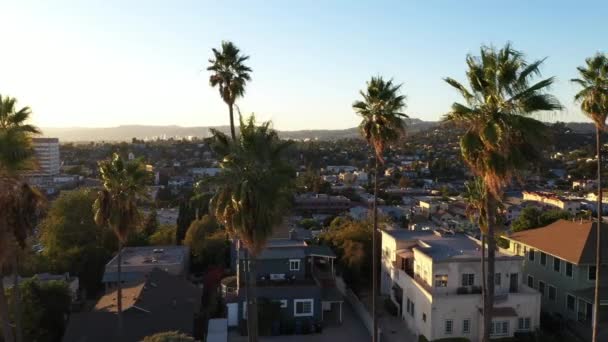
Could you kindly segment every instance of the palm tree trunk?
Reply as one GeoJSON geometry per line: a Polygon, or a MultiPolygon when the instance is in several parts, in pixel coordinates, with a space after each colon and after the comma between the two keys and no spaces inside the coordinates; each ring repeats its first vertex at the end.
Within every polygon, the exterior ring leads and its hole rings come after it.
{"type": "Polygon", "coordinates": [[[372,313],[373,325],[372,342],[378,342],[378,329],[376,301],[377,294],[377,265],[378,261],[377,254],[377,234],[378,224],[377,205],[378,183],[378,159],[376,156],[375,160],[374,183],[374,190],[373,213],[373,224],[372,247],[372,313]]]}
{"type": "Polygon", "coordinates": [[[13,263],[13,272],[14,276],[13,281],[13,295],[15,306],[14,310],[15,320],[15,330],[16,342],[23,342],[22,319],[21,297],[19,284],[18,255],[19,251],[15,250],[15,255],[12,261],[13,263]]]}
{"type": "Polygon", "coordinates": [[[247,313],[248,320],[249,334],[249,342],[258,342],[258,317],[257,294],[257,286],[256,282],[257,276],[256,267],[256,262],[257,260],[255,254],[249,253],[249,288],[251,292],[248,293],[248,299],[249,305],[247,313]]]}
{"type": "Polygon", "coordinates": [[[597,183],[598,187],[597,206],[597,218],[596,241],[596,272],[594,300],[593,309],[592,332],[592,342],[598,342],[599,305],[600,287],[601,251],[601,243],[602,209],[602,191],[601,176],[602,168],[601,145],[601,132],[599,127],[596,127],[596,142],[597,164],[597,183]]]}
{"type": "Polygon", "coordinates": [[[233,141],[236,141],[236,137],[234,121],[233,109],[233,105],[231,102],[229,105],[228,103],[229,110],[230,124],[231,136],[233,141]]]}
{"type": "Polygon", "coordinates": [[[487,269],[488,274],[485,281],[487,289],[483,304],[484,308],[483,313],[484,324],[483,335],[483,342],[490,342],[490,327],[492,323],[492,316],[494,297],[494,282],[493,280],[495,272],[495,244],[494,229],[496,206],[494,197],[490,193],[486,193],[486,213],[488,229],[488,233],[486,237],[488,254],[487,259],[488,264],[487,269]]]}
{"type": "Polygon", "coordinates": [[[0,318],[2,325],[2,329],[3,337],[5,342],[13,342],[14,338],[12,328],[9,321],[9,311],[4,286],[2,273],[0,273],[0,318]]]}
{"type": "MultiPolygon", "coordinates": [[[[485,304],[487,300],[486,298],[487,294],[487,283],[486,260],[486,247],[485,249],[486,241],[486,236],[481,231],[481,259],[482,281],[482,285],[481,283],[482,291],[482,305],[485,309],[485,304]]],[[[485,325],[484,327],[484,332],[485,330],[485,325]]]]}
{"type": "Polygon", "coordinates": [[[122,267],[122,253],[123,245],[122,241],[119,241],[119,244],[117,260],[117,307],[118,329],[118,340],[121,341],[123,340],[123,325],[122,304],[122,283],[121,279],[122,267]]]}

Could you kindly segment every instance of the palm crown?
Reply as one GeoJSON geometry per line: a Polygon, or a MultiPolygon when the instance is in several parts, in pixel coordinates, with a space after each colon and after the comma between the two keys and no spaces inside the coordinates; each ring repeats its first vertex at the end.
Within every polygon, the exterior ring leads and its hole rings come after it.
{"type": "Polygon", "coordinates": [[[19,170],[31,168],[33,151],[31,145],[31,135],[41,133],[36,127],[26,123],[31,116],[31,111],[29,107],[24,107],[18,110],[16,108],[16,99],[9,97],[0,95],[0,172],[12,174],[19,170]]]}
{"type": "Polygon", "coordinates": [[[276,132],[270,126],[269,122],[264,123],[260,126],[255,126],[255,119],[252,115],[245,123],[241,117],[240,124],[240,136],[236,141],[232,141],[224,134],[218,131],[213,131],[214,139],[213,149],[220,158],[220,165],[222,172],[214,179],[219,189],[210,201],[211,211],[226,227],[229,232],[240,239],[252,254],[257,255],[271,234],[274,227],[281,222],[286,208],[290,202],[291,195],[290,191],[293,184],[295,173],[283,158],[283,153],[290,143],[280,140],[276,132]]]}
{"type": "Polygon", "coordinates": [[[357,101],[353,104],[353,109],[362,117],[362,121],[359,126],[361,133],[368,143],[373,146],[377,158],[380,162],[384,161],[382,154],[386,145],[397,140],[405,131],[405,123],[403,119],[408,116],[401,112],[405,107],[405,96],[399,94],[401,85],[395,85],[392,80],[386,81],[381,77],[373,77],[367,84],[367,90],[359,92],[364,99],[357,101]]]}
{"type": "Polygon", "coordinates": [[[594,56],[586,59],[586,67],[577,67],[581,78],[574,79],[570,80],[583,88],[575,96],[575,100],[581,104],[582,111],[589,117],[600,130],[605,130],[606,126],[605,122],[608,115],[608,56],[599,53],[594,56]]]}
{"type": "Polygon", "coordinates": [[[141,163],[137,161],[133,162],[124,162],[120,156],[115,153],[110,160],[99,162],[99,168],[100,174],[103,185],[94,204],[95,222],[101,226],[108,226],[114,230],[119,240],[124,243],[128,236],[129,232],[141,218],[137,205],[138,200],[146,197],[144,190],[145,182],[147,177],[145,169],[141,163]]]}
{"type": "Polygon", "coordinates": [[[227,104],[232,105],[238,97],[244,96],[246,83],[250,80],[250,75],[251,69],[243,63],[248,60],[250,56],[242,55],[237,47],[231,41],[222,41],[221,51],[216,49],[212,49],[214,57],[208,60],[211,65],[206,69],[213,72],[209,79],[210,85],[214,87],[218,86],[220,95],[227,104]]]}
{"type": "Polygon", "coordinates": [[[468,56],[466,60],[468,67],[467,75],[470,89],[451,78],[445,78],[446,82],[458,90],[466,103],[454,103],[449,113],[444,117],[445,121],[457,123],[465,127],[467,132],[460,138],[460,147],[463,158],[475,174],[483,178],[488,191],[499,197],[502,188],[515,174],[514,172],[538,157],[537,146],[546,139],[546,125],[530,116],[535,113],[562,109],[555,97],[545,92],[553,82],[555,78],[547,78],[531,84],[532,78],[540,74],[540,67],[544,60],[539,60],[529,64],[525,60],[521,52],[515,50],[508,44],[500,50],[484,46],[479,57],[468,56]]]}

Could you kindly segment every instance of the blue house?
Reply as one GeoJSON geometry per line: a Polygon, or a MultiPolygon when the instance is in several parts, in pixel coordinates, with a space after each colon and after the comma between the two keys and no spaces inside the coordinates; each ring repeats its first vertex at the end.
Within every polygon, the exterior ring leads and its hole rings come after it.
{"type": "MultiPolygon", "coordinates": [[[[258,255],[256,265],[256,287],[258,303],[276,303],[280,310],[280,320],[273,328],[274,334],[285,330],[285,326],[289,326],[298,333],[315,326],[342,322],[342,307],[343,299],[341,293],[336,289],[334,263],[335,255],[328,246],[310,245],[303,240],[285,239],[270,239],[265,249],[258,255]]],[[[245,270],[248,263],[245,250],[241,248],[238,253],[236,284],[232,291],[225,292],[228,309],[228,316],[229,326],[237,326],[247,321],[246,306],[245,270]]]]}

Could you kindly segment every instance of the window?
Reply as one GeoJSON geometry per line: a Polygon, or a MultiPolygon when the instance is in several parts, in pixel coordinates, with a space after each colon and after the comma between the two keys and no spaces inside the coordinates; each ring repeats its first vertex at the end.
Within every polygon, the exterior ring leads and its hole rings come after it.
{"type": "Polygon", "coordinates": [[[415,304],[412,300],[410,310],[410,314],[413,318],[415,314],[415,304]]]}
{"type": "Polygon", "coordinates": [[[473,286],[474,284],[474,274],[462,274],[462,286],[473,286]]]}
{"type": "Polygon", "coordinates": [[[518,330],[521,331],[526,331],[530,330],[531,320],[531,318],[529,317],[521,317],[519,318],[518,319],[518,330]]]}
{"type": "Polygon", "coordinates": [[[595,280],[596,278],[596,266],[589,266],[588,269],[588,280],[595,280]]]}
{"type": "Polygon", "coordinates": [[[294,316],[297,317],[309,316],[313,316],[313,307],[314,303],[313,299],[297,299],[295,300],[294,301],[294,316]]]}
{"type": "Polygon", "coordinates": [[[570,277],[571,279],[573,276],[573,267],[572,263],[568,262],[565,263],[565,268],[566,276],[570,277]]]}
{"type": "Polygon", "coordinates": [[[407,299],[406,312],[408,312],[409,314],[411,306],[411,303],[408,297],[407,299]]]}
{"type": "Polygon", "coordinates": [[[528,287],[533,288],[534,288],[534,277],[530,275],[528,275],[527,278],[527,283],[528,287]]]}
{"type": "Polygon", "coordinates": [[[435,286],[438,287],[447,287],[448,275],[444,274],[436,274],[435,277],[435,286]]]}
{"type": "Polygon", "coordinates": [[[290,259],[289,262],[289,270],[292,271],[300,271],[300,260],[298,259],[290,259]]]}
{"type": "Polygon", "coordinates": [[[538,290],[541,294],[541,296],[545,297],[545,284],[544,282],[539,280],[538,283],[538,290]]]}
{"type": "Polygon", "coordinates": [[[490,326],[490,335],[494,337],[497,336],[505,336],[509,334],[509,322],[507,321],[493,321],[491,325],[490,326]]]}
{"type": "Polygon", "coordinates": [[[567,299],[566,304],[568,310],[574,312],[575,310],[575,297],[569,294],[566,295],[567,299]]]}
{"type": "Polygon", "coordinates": [[[422,319],[425,323],[426,321],[426,315],[424,312],[422,315],[422,319]]]}
{"type": "Polygon", "coordinates": [[[495,273],[494,281],[496,286],[500,286],[501,284],[501,274],[499,273],[495,273]]]}
{"type": "Polygon", "coordinates": [[[517,243],[515,243],[515,251],[516,255],[520,255],[521,251],[521,245],[517,243]]]}
{"type": "Polygon", "coordinates": [[[453,320],[446,320],[445,323],[445,334],[447,335],[451,335],[453,332],[453,320]]]}
{"type": "Polygon", "coordinates": [[[553,260],[554,261],[553,264],[554,271],[559,273],[561,269],[561,259],[554,257],[553,260]]]}
{"type": "Polygon", "coordinates": [[[554,286],[550,285],[548,287],[548,293],[549,299],[553,301],[556,301],[557,294],[557,290],[554,286]]]}
{"type": "Polygon", "coordinates": [[[469,334],[470,332],[470,321],[469,319],[465,319],[463,320],[462,333],[465,334],[469,334]]]}
{"type": "Polygon", "coordinates": [[[540,252],[540,264],[544,266],[546,265],[546,262],[547,256],[544,252],[540,252]]]}
{"type": "Polygon", "coordinates": [[[528,257],[529,261],[534,261],[535,259],[535,253],[534,249],[530,249],[528,252],[528,257]]]}

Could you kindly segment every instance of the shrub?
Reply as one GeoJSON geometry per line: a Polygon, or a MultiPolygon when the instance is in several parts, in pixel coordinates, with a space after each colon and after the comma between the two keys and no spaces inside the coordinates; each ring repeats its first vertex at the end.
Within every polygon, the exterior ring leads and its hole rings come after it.
{"type": "Polygon", "coordinates": [[[431,342],[423,335],[419,335],[418,342],[431,342]]]}

